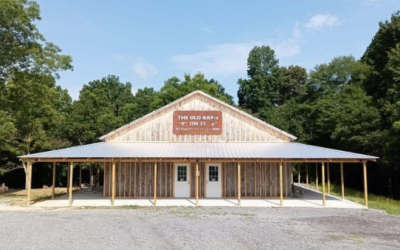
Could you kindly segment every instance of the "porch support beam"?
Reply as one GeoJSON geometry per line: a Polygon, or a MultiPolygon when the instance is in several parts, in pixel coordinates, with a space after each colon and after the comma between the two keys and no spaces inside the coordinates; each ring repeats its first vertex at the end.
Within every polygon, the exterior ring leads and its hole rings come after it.
{"type": "Polygon", "coordinates": [[[281,161],[279,167],[279,171],[280,187],[280,206],[283,206],[283,182],[282,167],[282,163],[281,161]]]}
{"type": "Polygon", "coordinates": [[[342,199],[344,199],[345,195],[344,182],[344,178],[343,167],[343,163],[340,163],[341,180],[341,189],[342,199]]]}
{"type": "Polygon", "coordinates": [[[298,184],[300,187],[301,180],[301,176],[300,172],[301,168],[300,170],[300,164],[298,167],[298,184]]]}
{"type": "Polygon", "coordinates": [[[73,162],[70,163],[69,180],[69,206],[72,206],[72,199],[73,183],[73,166],[74,168],[73,162]]]}
{"type": "Polygon", "coordinates": [[[321,164],[322,174],[321,172],[322,176],[322,198],[323,206],[327,205],[326,204],[325,189],[325,166],[323,161],[321,164]]]}
{"type": "Polygon", "coordinates": [[[82,179],[82,166],[80,163],[79,174],[79,189],[81,189],[82,179]]]}
{"type": "Polygon", "coordinates": [[[330,196],[331,191],[330,174],[330,165],[331,164],[327,163],[327,174],[328,188],[328,193],[330,196]]]}
{"type": "Polygon", "coordinates": [[[318,167],[318,163],[316,163],[316,190],[319,191],[319,180],[318,167]]]}
{"type": "Polygon", "coordinates": [[[26,175],[27,189],[27,206],[30,206],[31,200],[31,190],[32,174],[32,162],[29,162],[28,160],[27,165],[26,175]]]}
{"type": "Polygon", "coordinates": [[[112,164],[112,175],[111,192],[111,205],[114,206],[116,190],[116,163],[113,159],[112,164]]]}
{"type": "Polygon", "coordinates": [[[309,179],[308,172],[308,164],[306,164],[306,187],[308,188],[309,179]]]}
{"type": "Polygon", "coordinates": [[[363,164],[363,168],[364,184],[364,191],[365,201],[365,205],[368,209],[368,196],[367,179],[367,170],[366,161],[364,161],[363,164]]]}
{"type": "Polygon", "coordinates": [[[52,178],[53,176],[52,181],[52,199],[54,199],[55,193],[55,186],[56,170],[56,162],[53,162],[53,174],[52,178]]]}
{"type": "Polygon", "coordinates": [[[155,162],[154,165],[154,174],[153,179],[154,177],[153,182],[153,193],[154,197],[153,198],[154,202],[154,206],[158,205],[157,204],[157,162],[155,162]]]}
{"type": "Polygon", "coordinates": [[[240,163],[237,163],[237,188],[238,204],[240,207],[241,203],[241,178],[240,163]]]}
{"type": "Polygon", "coordinates": [[[198,166],[198,162],[196,162],[196,166],[195,179],[195,192],[196,202],[196,206],[200,205],[199,204],[198,190],[199,188],[198,183],[199,185],[199,177],[198,166]]]}

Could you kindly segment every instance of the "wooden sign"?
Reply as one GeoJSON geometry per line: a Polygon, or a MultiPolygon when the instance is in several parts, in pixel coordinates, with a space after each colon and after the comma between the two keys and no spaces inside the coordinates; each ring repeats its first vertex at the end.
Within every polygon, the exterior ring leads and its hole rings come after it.
{"type": "Polygon", "coordinates": [[[173,116],[173,133],[179,135],[183,135],[187,134],[191,135],[195,134],[204,135],[204,134],[211,135],[222,134],[222,111],[174,111],[173,116]]]}

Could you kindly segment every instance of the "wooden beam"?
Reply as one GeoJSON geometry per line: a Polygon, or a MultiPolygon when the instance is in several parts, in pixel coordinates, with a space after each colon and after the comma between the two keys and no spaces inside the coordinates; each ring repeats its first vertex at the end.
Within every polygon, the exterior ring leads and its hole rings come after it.
{"type": "Polygon", "coordinates": [[[28,161],[27,164],[26,176],[27,184],[27,206],[30,206],[31,200],[31,190],[32,174],[32,162],[28,161]]]}
{"type": "Polygon", "coordinates": [[[301,180],[300,169],[301,171],[300,166],[299,164],[298,169],[298,184],[300,187],[301,180]]]}
{"type": "Polygon", "coordinates": [[[79,170],[79,189],[81,189],[82,179],[82,165],[78,166],[80,167],[79,170]]]}
{"type": "Polygon", "coordinates": [[[323,206],[327,205],[326,204],[325,189],[325,166],[323,161],[321,164],[322,174],[321,172],[322,176],[322,196],[323,206]]]}
{"type": "Polygon", "coordinates": [[[154,199],[153,197],[154,201],[154,206],[158,205],[157,204],[157,162],[155,162],[154,165],[154,176],[153,185],[154,191],[153,189],[154,199]]]}
{"type": "Polygon", "coordinates": [[[69,180],[69,206],[72,206],[72,199],[73,183],[73,162],[70,163],[69,180]]]}
{"type": "Polygon", "coordinates": [[[240,207],[241,203],[241,174],[240,163],[237,163],[237,184],[238,192],[237,190],[238,204],[240,207]]]}
{"type": "Polygon", "coordinates": [[[53,171],[52,186],[52,199],[54,199],[55,193],[55,186],[56,170],[56,162],[53,162],[53,171]]]}
{"type": "MultiPolygon", "coordinates": [[[[199,204],[198,193],[199,185],[198,187],[199,181],[199,177],[198,166],[198,162],[196,162],[195,180],[195,190],[196,206],[200,205],[199,204]]],[[[221,168],[222,170],[222,165],[221,168]]]]}
{"type": "Polygon", "coordinates": [[[282,166],[282,162],[280,162],[279,169],[280,186],[280,206],[283,206],[283,181],[282,166]]]}
{"type": "Polygon", "coordinates": [[[343,163],[340,163],[341,179],[341,190],[342,198],[343,200],[345,195],[344,184],[344,178],[343,167],[343,163]]]}
{"type": "Polygon", "coordinates": [[[366,161],[364,161],[363,164],[363,168],[364,184],[364,191],[365,201],[365,205],[368,209],[368,196],[367,179],[367,172],[366,161]]]}
{"type": "Polygon", "coordinates": [[[68,163],[67,165],[67,192],[69,195],[70,186],[69,182],[70,178],[70,169],[68,163]]]}
{"type": "Polygon", "coordinates": [[[111,205],[114,206],[116,191],[116,163],[113,159],[112,164],[112,176],[111,193],[111,205]]]}
{"type": "Polygon", "coordinates": [[[309,181],[308,170],[308,164],[306,164],[306,187],[308,188],[309,181]]]}
{"type": "Polygon", "coordinates": [[[330,179],[330,165],[331,164],[327,163],[327,174],[328,188],[328,194],[332,193],[331,192],[330,179]]]}
{"type": "Polygon", "coordinates": [[[318,163],[316,163],[316,188],[318,192],[319,190],[319,180],[318,167],[318,163]]]}

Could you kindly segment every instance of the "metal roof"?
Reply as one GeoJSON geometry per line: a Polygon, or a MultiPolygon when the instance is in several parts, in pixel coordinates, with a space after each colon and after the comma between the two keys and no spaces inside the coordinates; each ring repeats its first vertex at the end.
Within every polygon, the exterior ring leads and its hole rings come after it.
{"type": "Polygon", "coordinates": [[[166,142],[162,143],[134,143],[100,142],[91,144],[44,152],[20,156],[21,159],[56,158],[76,158],[140,158],[175,159],[179,158],[206,159],[300,159],[304,160],[329,159],[346,160],[344,159],[361,160],[375,160],[377,157],[354,153],[326,148],[291,142],[262,142],[250,143],[246,142],[224,143],[170,143],[166,142]]]}

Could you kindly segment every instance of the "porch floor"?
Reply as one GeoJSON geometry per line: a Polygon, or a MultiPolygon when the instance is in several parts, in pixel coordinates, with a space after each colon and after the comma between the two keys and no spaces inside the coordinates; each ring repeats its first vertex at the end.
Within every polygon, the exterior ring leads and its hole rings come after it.
{"type": "MultiPolygon", "coordinates": [[[[315,190],[303,187],[303,198],[285,198],[283,202],[283,207],[298,207],[321,208],[325,208],[322,204],[322,193],[315,190]]],[[[87,191],[78,191],[73,193],[73,207],[96,206],[111,206],[111,202],[109,198],[102,198],[102,191],[85,192],[87,191]]],[[[280,202],[279,198],[241,198],[241,207],[280,207],[280,202]]],[[[199,206],[208,207],[238,207],[238,201],[234,198],[201,198],[199,201],[199,206]]],[[[326,208],[344,208],[361,209],[365,208],[364,206],[359,204],[330,195],[326,195],[326,208]]],[[[157,206],[177,206],[194,207],[196,202],[195,198],[157,198],[157,206]]],[[[140,198],[138,199],[116,198],[114,206],[153,206],[153,199],[140,198]]],[[[52,200],[48,200],[36,203],[31,206],[37,207],[68,207],[68,195],[62,195],[52,200]]]]}

